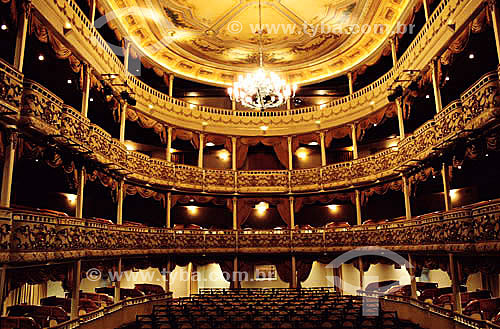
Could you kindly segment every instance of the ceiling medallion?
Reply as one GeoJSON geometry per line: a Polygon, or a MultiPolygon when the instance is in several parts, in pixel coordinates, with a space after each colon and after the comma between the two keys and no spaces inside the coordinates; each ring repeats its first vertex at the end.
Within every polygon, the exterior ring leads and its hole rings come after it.
{"type": "Polygon", "coordinates": [[[262,13],[261,0],[259,0],[259,69],[255,72],[244,76],[240,75],[237,81],[233,83],[233,87],[228,89],[228,93],[231,99],[242,104],[243,106],[255,109],[263,110],[269,108],[279,107],[288,101],[290,97],[294,97],[297,89],[297,84],[292,86],[288,84],[275,73],[266,71],[263,66],[262,25],[262,13]]]}

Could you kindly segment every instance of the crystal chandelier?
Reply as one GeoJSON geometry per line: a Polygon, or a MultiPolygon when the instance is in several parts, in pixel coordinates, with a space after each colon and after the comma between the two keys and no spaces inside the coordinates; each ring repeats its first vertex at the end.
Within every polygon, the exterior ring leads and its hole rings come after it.
{"type": "Polygon", "coordinates": [[[275,73],[266,71],[263,66],[262,27],[262,14],[261,1],[259,0],[259,69],[253,73],[238,77],[238,81],[234,82],[232,88],[228,88],[228,93],[231,99],[242,104],[246,107],[263,110],[268,108],[279,107],[290,99],[290,97],[294,97],[297,89],[297,85],[292,86],[288,84],[275,73]]]}

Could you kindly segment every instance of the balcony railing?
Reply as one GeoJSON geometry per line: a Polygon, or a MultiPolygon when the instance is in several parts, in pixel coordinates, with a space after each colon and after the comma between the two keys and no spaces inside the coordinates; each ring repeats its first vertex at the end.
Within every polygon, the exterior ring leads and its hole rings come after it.
{"type": "Polygon", "coordinates": [[[164,160],[154,159],[139,152],[127,151],[125,145],[114,139],[105,131],[91,122],[77,111],[63,104],[61,100],[39,84],[29,80],[24,81],[21,122],[26,126],[47,135],[54,136],[59,143],[73,149],[86,152],[90,158],[110,168],[125,170],[130,174],[130,178],[146,185],[167,189],[173,187],[179,190],[224,193],[276,193],[330,191],[349,188],[355,185],[370,184],[381,178],[396,178],[404,166],[431,157],[436,153],[436,148],[444,148],[458,136],[464,136],[472,130],[486,126],[498,117],[499,105],[498,72],[487,73],[464,93],[461,99],[450,104],[438,114],[400,142],[397,146],[363,158],[318,168],[293,170],[242,171],[206,169],[186,165],[170,163],[164,160]]]}
{"type": "Polygon", "coordinates": [[[443,252],[500,252],[500,200],[495,200],[445,212],[440,212],[418,217],[408,221],[401,221],[384,224],[341,227],[331,229],[319,228],[303,230],[276,229],[272,230],[180,230],[107,224],[94,221],[64,217],[57,217],[41,213],[21,211],[13,209],[3,209],[0,221],[0,259],[6,259],[10,262],[32,262],[58,260],[77,257],[84,251],[87,257],[128,256],[163,253],[168,254],[277,253],[306,252],[310,253],[339,252],[358,247],[377,246],[396,251],[410,251],[421,250],[443,252]]]}
{"type": "Polygon", "coordinates": [[[102,74],[111,72],[119,74],[133,90],[138,100],[137,109],[161,122],[185,127],[188,122],[193,129],[201,129],[201,119],[209,123],[208,127],[218,133],[224,133],[231,129],[241,131],[243,123],[250,134],[260,133],[259,126],[272,124],[268,133],[273,134],[272,129],[278,127],[276,134],[280,134],[292,122],[299,123],[304,133],[312,131],[311,127],[316,127],[315,121],[321,120],[322,129],[338,126],[360,118],[382,108],[387,104],[388,90],[395,80],[404,75],[404,70],[424,69],[428,63],[454,34],[444,27],[450,20],[456,23],[457,32],[468,20],[461,16],[464,12],[473,13],[486,3],[479,1],[442,0],[393,69],[368,86],[352,94],[333,101],[325,105],[308,107],[284,111],[251,112],[247,111],[235,111],[191,104],[172,98],[150,87],[127,72],[123,65],[107,43],[93,26],[73,0],[56,1],[34,0],[33,5],[42,15],[53,14],[58,15],[59,20],[48,20],[55,32],[62,30],[62,26],[56,25],[61,21],[68,21],[72,23],[75,35],[67,39],[74,49],[78,49],[86,62],[93,63],[94,68],[102,74]],[[149,105],[153,105],[154,111],[150,110],[149,105]],[[371,101],[375,101],[374,105],[368,105],[371,101]]]}

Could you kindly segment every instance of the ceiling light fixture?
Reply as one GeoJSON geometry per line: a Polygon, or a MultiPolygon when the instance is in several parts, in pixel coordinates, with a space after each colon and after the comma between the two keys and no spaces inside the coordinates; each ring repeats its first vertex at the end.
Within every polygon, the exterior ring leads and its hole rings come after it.
{"type": "Polygon", "coordinates": [[[430,95],[428,94],[424,97],[427,99],[431,98],[430,97],[430,95]]]}
{"type": "Polygon", "coordinates": [[[311,142],[307,145],[311,146],[315,146],[319,145],[318,142],[314,141],[311,142]]]}
{"type": "Polygon", "coordinates": [[[302,147],[298,149],[296,153],[297,157],[301,160],[303,160],[307,159],[308,155],[308,150],[305,148],[302,147]]]}
{"type": "Polygon", "coordinates": [[[470,54],[469,55],[469,59],[474,59],[475,57],[476,56],[472,53],[470,54]]]}
{"type": "Polygon", "coordinates": [[[91,102],[95,101],[94,100],[92,97],[88,100],[91,102]]]}
{"type": "Polygon", "coordinates": [[[38,60],[40,61],[44,61],[44,59],[45,59],[43,54],[41,54],[38,56],[38,60]]]}
{"type": "Polygon", "coordinates": [[[262,7],[261,0],[259,0],[259,69],[255,72],[244,76],[240,75],[237,82],[234,82],[232,88],[228,88],[228,93],[231,99],[242,104],[242,105],[253,109],[263,110],[270,108],[279,107],[295,96],[297,85],[291,85],[281,78],[274,72],[269,72],[264,69],[263,58],[263,47],[262,36],[263,32],[262,23],[262,7]]]}
{"type": "Polygon", "coordinates": [[[0,28],[1,28],[2,31],[4,31],[8,29],[7,25],[6,24],[2,24],[0,28]]]}
{"type": "Polygon", "coordinates": [[[205,145],[208,147],[212,147],[216,145],[212,142],[207,142],[205,145]]]}
{"type": "Polygon", "coordinates": [[[225,161],[227,161],[229,158],[229,152],[227,150],[223,149],[218,152],[218,156],[220,160],[225,161]]]}
{"type": "Polygon", "coordinates": [[[446,81],[449,81],[450,79],[449,75],[448,77],[447,75],[445,78],[446,81]]]}
{"type": "Polygon", "coordinates": [[[329,205],[327,206],[330,211],[337,211],[338,207],[338,205],[330,204],[332,205],[329,205]]]}
{"type": "Polygon", "coordinates": [[[195,214],[197,212],[198,208],[199,207],[193,206],[186,206],[187,209],[190,214],[195,214]]]}

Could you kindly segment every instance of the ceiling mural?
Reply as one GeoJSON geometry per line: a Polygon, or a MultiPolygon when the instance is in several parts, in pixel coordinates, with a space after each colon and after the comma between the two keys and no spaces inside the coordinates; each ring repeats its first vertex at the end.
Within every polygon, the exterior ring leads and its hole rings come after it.
{"type": "MultiPolygon", "coordinates": [[[[168,71],[186,78],[212,84],[227,85],[242,72],[251,72],[257,68],[259,53],[259,0],[224,0],[210,1],[188,0],[105,0],[106,13],[117,12],[114,23],[124,35],[128,35],[142,54],[149,57],[168,71]]],[[[262,10],[261,20],[264,67],[279,73],[291,82],[302,84],[326,79],[343,73],[381,51],[395,23],[405,16],[410,0],[261,0],[262,10]],[[354,33],[357,29],[365,29],[363,33],[354,33]],[[375,26],[385,26],[375,32],[375,26]]]]}

